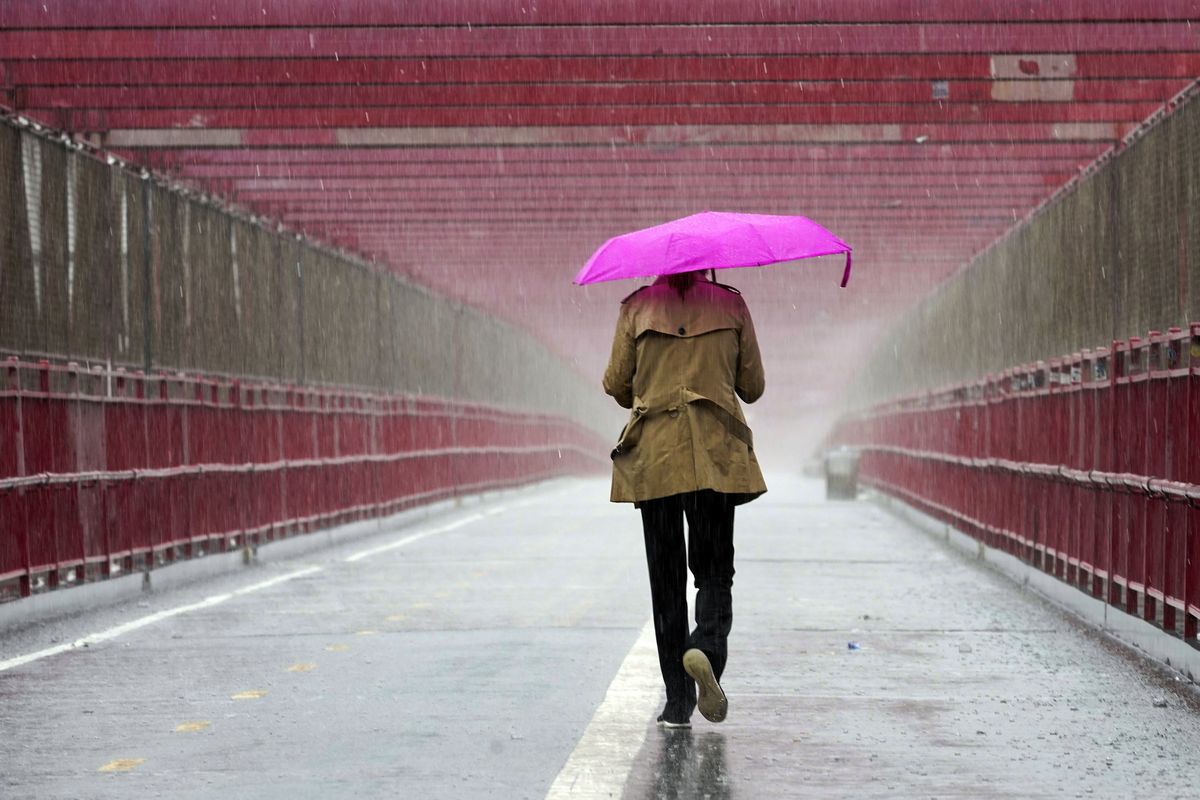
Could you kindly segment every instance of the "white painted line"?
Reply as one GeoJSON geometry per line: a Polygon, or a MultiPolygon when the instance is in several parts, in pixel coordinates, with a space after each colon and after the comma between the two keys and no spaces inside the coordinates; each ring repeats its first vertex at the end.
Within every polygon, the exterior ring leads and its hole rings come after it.
{"type": "Polygon", "coordinates": [[[41,659],[113,639],[124,634],[181,614],[214,606],[224,602],[236,596],[247,594],[320,571],[322,567],[312,566],[227,593],[210,596],[201,601],[157,612],[105,630],[82,637],[74,641],[9,659],[0,662],[0,673],[41,659]]]}
{"type": "Polygon", "coordinates": [[[278,584],[321,571],[322,567],[312,566],[297,571],[273,578],[233,591],[233,595],[243,595],[258,591],[278,584]]]}
{"type": "Polygon", "coordinates": [[[358,552],[344,559],[348,563],[356,562],[375,555],[401,548],[415,541],[459,528],[484,518],[484,514],[473,514],[454,522],[438,527],[415,533],[385,545],[358,552]]]}
{"type": "Polygon", "coordinates": [[[593,798],[606,800],[621,797],[635,758],[643,744],[650,721],[658,714],[663,695],[652,619],[646,624],[625,658],[586,730],[547,793],[546,800],[593,798]]]}

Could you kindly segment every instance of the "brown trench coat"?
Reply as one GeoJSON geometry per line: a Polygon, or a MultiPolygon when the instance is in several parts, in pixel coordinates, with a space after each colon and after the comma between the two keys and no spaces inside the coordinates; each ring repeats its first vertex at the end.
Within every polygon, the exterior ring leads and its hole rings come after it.
{"type": "Polygon", "coordinates": [[[705,488],[732,495],[734,504],[747,502],[767,491],[738,398],[752,404],[763,394],[765,380],[758,346],[749,311],[739,292],[701,279],[682,297],[662,279],[626,298],[621,307],[610,362],[604,376],[604,390],[632,413],[613,452],[612,502],[639,502],[705,488]]]}

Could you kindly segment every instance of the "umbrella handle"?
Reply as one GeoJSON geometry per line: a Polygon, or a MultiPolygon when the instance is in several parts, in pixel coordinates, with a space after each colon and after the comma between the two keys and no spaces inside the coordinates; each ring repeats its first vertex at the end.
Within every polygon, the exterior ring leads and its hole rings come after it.
{"type": "Polygon", "coordinates": [[[852,254],[850,250],[846,250],[846,260],[843,275],[840,286],[844,289],[847,285],[850,277],[852,264],[852,254]]]}

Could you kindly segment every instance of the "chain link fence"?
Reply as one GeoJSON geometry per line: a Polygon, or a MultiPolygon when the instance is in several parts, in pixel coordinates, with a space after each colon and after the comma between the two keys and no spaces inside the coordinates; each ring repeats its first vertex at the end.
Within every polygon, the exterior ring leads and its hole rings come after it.
{"type": "Polygon", "coordinates": [[[58,140],[0,117],[0,353],[156,371],[183,371],[278,379],[290,382],[373,388],[474,400],[567,415],[608,435],[614,413],[601,393],[525,332],[362,262],[233,213],[209,199],[143,176],[58,140]]]}
{"type": "Polygon", "coordinates": [[[1200,317],[1200,102],[1193,95],[1183,104],[1118,151],[1113,157],[982,254],[936,290],[894,327],[850,389],[853,406],[865,407],[890,397],[981,377],[1010,367],[1185,324],[1200,317]]]}

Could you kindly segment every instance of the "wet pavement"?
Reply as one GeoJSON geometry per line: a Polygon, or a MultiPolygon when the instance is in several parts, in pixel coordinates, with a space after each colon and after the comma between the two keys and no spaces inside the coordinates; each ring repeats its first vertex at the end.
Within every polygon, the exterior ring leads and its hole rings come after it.
{"type": "Polygon", "coordinates": [[[561,797],[688,798],[871,797],[1200,797],[1200,706],[1195,689],[867,502],[825,502],[820,482],[768,475],[772,492],[738,512],[734,631],[724,685],[730,700],[729,720],[716,726],[695,715],[691,731],[661,731],[652,722],[661,704],[654,661],[643,652],[649,607],[638,515],[627,506],[609,506],[604,480],[556,482],[341,546],[0,637],[0,662],[86,637],[88,644],[0,671],[0,797],[85,798],[524,798],[561,797]]]}

